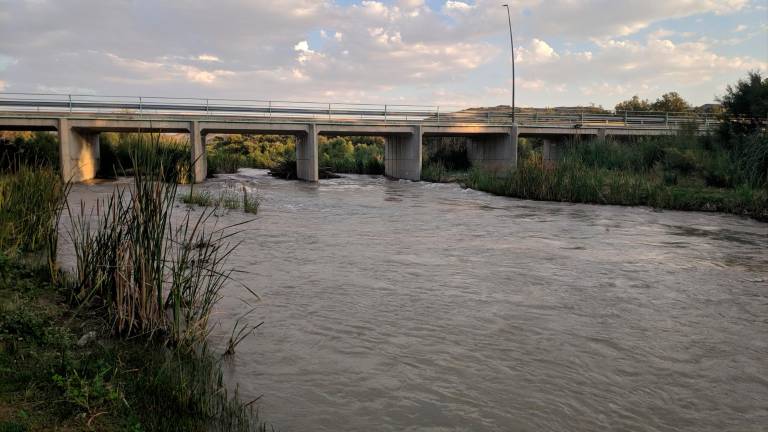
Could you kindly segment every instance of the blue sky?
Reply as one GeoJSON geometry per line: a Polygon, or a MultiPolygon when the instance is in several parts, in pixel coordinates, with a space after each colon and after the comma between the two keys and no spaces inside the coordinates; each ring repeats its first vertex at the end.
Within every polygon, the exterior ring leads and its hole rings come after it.
{"type": "MultiPolygon", "coordinates": [[[[218,0],[172,0],[107,2],[99,0],[0,0],[0,91],[147,95],[385,103],[409,103],[460,107],[510,103],[510,56],[506,14],[498,0],[394,0],[390,1],[312,0],[218,0]]],[[[516,44],[518,104],[527,106],[598,105],[609,107],[636,94],[651,100],[668,91],[677,91],[694,104],[708,103],[750,70],[768,70],[768,0],[510,0],[516,44]]]]}

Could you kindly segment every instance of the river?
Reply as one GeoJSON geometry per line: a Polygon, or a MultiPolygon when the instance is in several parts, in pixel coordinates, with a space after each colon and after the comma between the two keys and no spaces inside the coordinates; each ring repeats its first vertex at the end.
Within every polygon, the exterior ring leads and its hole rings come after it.
{"type": "MultiPolygon", "coordinates": [[[[226,368],[226,378],[247,401],[263,394],[257,405],[264,418],[285,431],[765,431],[768,424],[768,224],[734,216],[621,207],[525,201],[489,195],[450,184],[413,183],[366,176],[348,176],[314,185],[273,179],[260,170],[245,170],[207,182],[203,187],[215,191],[234,181],[259,190],[264,199],[259,215],[236,237],[243,242],[229,262],[240,272],[236,277],[262,296],[249,320],[266,322],[240,346],[226,368]]],[[[241,286],[231,283],[216,315],[223,324],[213,333],[217,345],[225,339],[235,319],[251,308],[240,300],[249,296],[241,286]]],[[[75,186],[71,199],[109,193],[111,184],[75,186]]],[[[236,223],[253,217],[237,211],[222,214],[222,223],[236,223]]]]}

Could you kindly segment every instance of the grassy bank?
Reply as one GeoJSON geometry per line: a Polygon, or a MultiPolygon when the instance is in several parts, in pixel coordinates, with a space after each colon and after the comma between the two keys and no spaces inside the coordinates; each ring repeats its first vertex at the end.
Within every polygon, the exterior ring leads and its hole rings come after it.
{"type": "Polygon", "coordinates": [[[103,315],[96,311],[78,308],[71,304],[68,291],[50,280],[47,270],[4,255],[0,258],[0,371],[0,431],[41,431],[62,430],[71,431],[207,431],[211,426],[216,430],[258,430],[255,419],[250,409],[227,391],[222,382],[219,356],[203,350],[191,351],[174,348],[143,338],[128,339],[115,337],[103,315]]]}
{"type": "MultiPolygon", "coordinates": [[[[176,183],[165,179],[165,159],[152,152],[135,151],[131,154],[134,182],[130,187],[119,188],[93,212],[83,207],[69,209],[72,227],[66,234],[72,239],[76,264],[74,272],[62,272],[56,264],[57,227],[68,190],[50,166],[24,167],[0,177],[0,431],[101,430],[155,431],[265,430],[249,404],[229,392],[222,382],[221,355],[210,352],[207,342],[212,323],[212,312],[231,273],[225,259],[235,248],[227,240],[232,231],[205,229],[216,208],[172,217],[177,197],[176,183]]],[[[231,356],[237,346],[235,341],[227,349],[231,356]]]]}
{"type": "Polygon", "coordinates": [[[765,177],[768,172],[768,146],[765,135],[755,134],[726,145],[714,141],[712,137],[699,138],[685,135],[641,140],[634,142],[595,141],[567,144],[561,161],[553,163],[543,161],[540,152],[530,151],[521,158],[516,171],[505,173],[495,173],[474,169],[468,173],[465,183],[468,187],[496,194],[527,199],[585,203],[650,206],[664,209],[723,212],[749,216],[759,220],[768,221],[768,184],[765,177]]]}

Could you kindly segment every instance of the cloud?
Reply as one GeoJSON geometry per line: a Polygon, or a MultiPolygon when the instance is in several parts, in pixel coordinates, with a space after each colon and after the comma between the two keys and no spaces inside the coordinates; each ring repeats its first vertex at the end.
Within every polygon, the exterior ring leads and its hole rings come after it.
{"type": "Polygon", "coordinates": [[[294,50],[300,52],[309,53],[307,52],[312,52],[309,48],[308,42],[305,40],[303,40],[294,45],[294,50]]]}
{"type": "Polygon", "coordinates": [[[5,91],[5,89],[7,85],[5,81],[1,80],[0,81],[0,91],[5,91]]]}
{"type": "MultiPolygon", "coordinates": [[[[96,93],[275,99],[323,99],[331,97],[352,102],[381,102],[398,101],[418,103],[458,102],[491,104],[507,102],[504,83],[508,78],[509,53],[506,16],[498,0],[402,0],[346,2],[335,0],[220,0],[216,2],[168,0],[143,6],[136,2],[106,2],[94,0],[34,2],[6,1],[0,11],[0,80],[17,91],[34,91],[40,88],[89,90],[96,93]],[[212,15],[227,25],[209,25],[212,15]],[[171,15],[174,20],[158,20],[171,15]]],[[[729,48],[750,38],[757,24],[729,39],[699,36],[695,41],[675,26],[675,19],[709,13],[710,19],[729,14],[726,27],[744,26],[738,18],[754,9],[747,0],[621,0],[510,0],[517,51],[520,103],[557,105],[592,98],[607,102],[627,93],[679,90],[702,101],[752,68],[765,67],[762,53],[729,48]]]]}
{"type": "Polygon", "coordinates": [[[216,56],[211,55],[207,54],[202,54],[197,56],[197,60],[207,62],[221,62],[221,60],[216,56]]]}

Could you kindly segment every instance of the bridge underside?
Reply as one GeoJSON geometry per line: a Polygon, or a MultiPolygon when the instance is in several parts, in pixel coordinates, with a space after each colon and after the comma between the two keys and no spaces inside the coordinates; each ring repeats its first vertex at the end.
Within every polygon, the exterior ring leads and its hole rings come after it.
{"type": "Polygon", "coordinates": [[[318,182],[318,136],[382,136],[385,140],[385,174],[391,178],[421,180],[422,142],[424,137],[467,137],[467,153],[471,163],[493,170],[515,169],[517,162],[517,142],[519,136],[546,138],[550,144],[549,149],[554,148],[563,137],[620,135],[663,135],[675,132],[668,130],[643,130],[553,127],[528,127],[489,125],[440,125],[418,122],[365,123],[361,122],[327,122],[287,119],[265,121],[265,119],[232,117],[159,116],[155,117],[124,115],[50,115],[26,112],[15,115],[0,115],[0,130],[37,130],[58,131],[60,139],[61,171],[65,179],[78,182],[94,178],[100,165],[99,138],[100,132],[189,133],[194,182],[203,182],[207,175],[206,136],[213,133],[230,134],[240,133],[294,135],[297,139],[297,174],[300,180],[318,182]]]}

